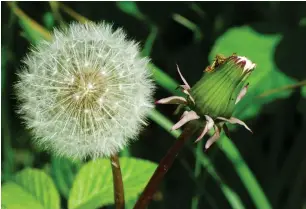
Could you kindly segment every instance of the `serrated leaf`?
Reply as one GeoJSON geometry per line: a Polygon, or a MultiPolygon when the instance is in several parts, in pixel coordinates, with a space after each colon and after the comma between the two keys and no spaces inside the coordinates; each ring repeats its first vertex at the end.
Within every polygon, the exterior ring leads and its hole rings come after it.
{"type": "Polygon", "coordinates": [[[285,98],[289,96],[291,92],[290,90],[278,92],[267,97],[257,98],[255,97],[266,91],[276,88],[295,83],[295,80],[287,76],[277,68],[274,58],[274,52],[276,47],[282,38],[282,34],[275,34],[269,35],[265,34],[261,34],[257,32],[248,26],[239,27],[233,28],[224,33],[216,42],[210,54],[210,60],[213,60],[216,54],[223,54],[227,56],[236,53],[241,56],[246,56],[258,65],[252,74],[248,79],[250,86],[248,92],[244,98],[238,103],[235,114],[242,119],[250,118],[256,115],[264,103],[267,103],[279,98],[285,98]]]}
{"type": "Polygon", "coordinates": [[[72,187],[73,182],[77,173],[81,166],[81,162],[72,162],[70,159],[64,158],[53,157],[51,161],[51,174],[57,187],[59,191],[64,197],[68,199],[69,193],[72,187]]]}
{"type": "MultiPolygon", "coordinates": [[[[109,159],[100,159],[98,160],[92,161],[84,165],[81,169],[76,178],[69,196],[68,205],[68,209],[92,209],[114,203],[113,185],[112,178],[112,171],[109,159]]],[[[127,202],[136,198],[141,193],[157,166],[155,163],[149,161],[133,158],[122,157],[120,160],[120,164],[122,171],[125,195],[125,201],[127,202]]]]}
{"type": "Polygon", "coordinates": [[[3,184],[2,189],[2,202],[7,208],[12,209],[60,209],[60,199],[59,195],[51,178],[44,172],[40,170],[36,169],[25,169],[17,174],[12,180],[3,184]]]}

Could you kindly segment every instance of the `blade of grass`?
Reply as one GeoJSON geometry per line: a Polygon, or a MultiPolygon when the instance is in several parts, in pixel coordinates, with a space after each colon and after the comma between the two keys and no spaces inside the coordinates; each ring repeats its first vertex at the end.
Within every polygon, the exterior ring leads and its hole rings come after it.
{"type": "Polygon", "coordinates": [[[257,181],[257,180],[253,173],[247,165],[236,146],[234,145],[232,141],[227,138],[223,135],[217,142],[218,145],[219,143],[219,147],[223,147],[223,149],[222,149],[227,157],[233,164],[236,171],[241,180],[245,186],[256,207],[256,208],[260,209],[263,208],[268,209],[272,209],[272,207],[265,194],[263,190],[257,181]]]}
{"type": "Polygon", "coordinates": [[[61,14],[60,13],[59,8],[60,10],[59,3],[60,2],[54,1],[49,1],[49,3],[54,19],[61,24],[64,24],[64,20],[61,14]]]}
{"type": "MultiPolygon", "coordinates": [[[[201,173],[201,166],[200,159],[196,157],[195,159],[196,159],[195,165],[194,174],[196,181],[198,181],[198,179],[201,173]]],[[[192,200],[191,207],[192,209],[196,209],[198,208],[199,200],[199,196],[197,195],[195,196],[194,196],[192,200]]],[[[198,152],[202,151],[203,143],[202,139],[197,145],[195,150],[196,154],[195,152],[196,156],[198,152]]]]}
{"type": "Polygon", "coordinates": [[[3,157],[2,172],[1,174],[2,180],[6,180],[10,178],[13,174],[15,170],[15,155],[14,151],[12,147],[12,139],[11,124],[8,112],[8,100],[9,96],[7,93],[7,83],[6,79],[8,63],[12,61],[12,55],[8,48],[12,48],[13,42],[13,33],[12,29],[17,19],[11,10],[7,26],[4,26],[8,29],[4,32],[7,33],[7,37],[8,37],[1,47],[1,88],[2,98],[1,113],[2,111],[1,118],[2,124],[3,148],[3,157]]]}
{"type": "Polygon", "coordinates": [[[297,83],[289,85],[283,86],[279,88],[271,89],[257,96],[257,98],[266,97],[271,95],[272,94],[276,93],[290,89],[306,86],[306,79],[304,80],[303,80],[297,83]]]}
{"type": "Polygon", "coordinates": [[[198,15],[202,18],[204,18],[206,15],[205,11],[203,10],[202,9],[197,3],[191,3],[189,7],[191,10],[192,10],[198,15]]]}
{"type": "Polygon", "coordinates": [[[91,22],[92,21],[87,18],[74,11],[74,10],[64,4],[60,2],[58,2],[58,5],[61,10],[73,18],[81,23],[91,22]]]}
{"type": "Polygon", "coordinates": [[[136,2],[130,1],[120,1],[116,2],[117,7],[123,12],[138,19],[138,20],[143,21],[147,20],[147,18],[139,9],[136,2]]]}
{"type": "Polygon", "coordinates": [[[7,2],[8,6],[10,7],[12,12],[18,17],[19,21],[20,24],[24,31],[26,32],[27,36],[31,43],[35,43],[41,39],[51,39],[51,36],[49,32],[43,28],[43,27],[33,20],[27,15],[18,7],[16,2],[7,2]]]}
{"type": "Polygon", "coordinates": [[[195,156],[196,158],[203,167],[207,169],[208,173],[218,182],[221,189],[229,202],[229,203],[233,209],[243,209],[245,208],[239,196],[239,195],[228,186],[227,185],[221,178],[218,174],[216,170],[214,169],[213,164],[207,156],[203,153],[202,146],[199,145],[199,149],[198,147],[196,150],[195,156]]]}
{"type": "Polygon", "coordinates": [[[171,128],[174,124],[169,120],[162,114],[158,111],[155,109],[153,109],[149,114],[150,119],[159,125],[170,133],[173,137],[178,138],[181,134],[182,132],[179,130],[170,131],[171,128]]]}
{"type": "MultiPolygon", "coordinates": [[[[195,183],[197,187],[196,195],[192,198],[191,203],[191,209],[198,209],[198,203],[201,196],[206,199],[211,209],[218,209],[218,208],[214,194],[210,193],[206,188],[202,186],[203,184],[202,182],[198,183],[196,178],[194,175],[194,171],[189,164],[190,164],[187,160],[179,157],[177,158],[180,158],[180,162],[187,171],[188,172],[190,177],[195,183]]],[[[201,164],[198,165],[201,167],[201,164]]]]}
{"type": "Polygon", "coordinates": [[[173,14],[172,16],[173,20],[187,28],[193,32],[194,36],[194,40],[197,41],[199,41],[204,38],[203,37],[202,33],[200,29],[197,25],[181,15],[177,14],[173,14]]]}
{"type": "Polygon", "coordinates": [[[150,31],[150,33],[146,40],[142,51],[142,55],[145,56],[149,56],[151,53],[152,47],[153,49],[153,44],[157,36],[158,32],[158,30],[156,26],[152,25],[150,31]]]}

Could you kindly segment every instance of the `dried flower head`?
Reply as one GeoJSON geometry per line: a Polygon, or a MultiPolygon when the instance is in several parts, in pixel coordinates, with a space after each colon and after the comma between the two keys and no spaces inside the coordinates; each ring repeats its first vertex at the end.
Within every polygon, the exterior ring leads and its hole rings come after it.
{"type": "Polygon", "coordinates": [[[98,24],[90,23],[84,24],[73,23],[68,27],[61,30],[55,30],[52,42],[44,41],[37,45],[28,55],[24,61],[25,66],[19,75],[19,81],[16,85],[17,97],[21,101],[20,112],[25,120],[28,127],[31,128],[36,138],[36,142],[45,149],[50,150],[57,154],[73,158],[100,157],[108,157],[126,146],[131,139],[135,139],[143,124],[147,113],[152,107],[151,103],[154,86],[150,78],[151,74],[147,66],[149,59],[140,57],[138,44],[133,41],[126,39],[126,35],[122,29],[113,30],[111,26],[105,23],[98,24]]]}
{"type": "Polygon", "coordinates": [[[249,83],[246,83],[246,79],[255,68],[257,66],[246,58],[234,54],[228,58],[218,54],[212,65],[206,68],[204,76],[191,88],[180,72],[179,68],[177,68],[180,76],[184,84],[180,86],[181,90],[185,93],[186,97],[173,96],[159,100],[155,103],[162,104],[179,104],[178,110],[175,112],[180,112],[180,110],[185,109],[185,110],[181,117],[180,121],[173,126],[172,130],[178,129],[185,124],[190,121],[201,119],[205,121],[201,127],[202,128],[201,133],[196,142],[202,139],[209,130],[213,128],[215,129],[215,133],[206,143],[205,148],[208,149],[220,136],[220,132],[222,127],[228,136],[226,122],[243,125],[247,130],[251,131],[245,123],[236,118],[232,117],[235,106],[245,95],[248,89],[249,83]]]}

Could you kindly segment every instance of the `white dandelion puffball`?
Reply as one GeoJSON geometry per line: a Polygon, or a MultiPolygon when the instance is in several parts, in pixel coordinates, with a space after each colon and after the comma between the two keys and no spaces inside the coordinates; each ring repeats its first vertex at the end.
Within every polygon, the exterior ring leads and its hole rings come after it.
{"type": "Polygon", "coordinates": [[[21,103],[19,110],[28,128],[32,130],[37,144],[45,150],[49,150],[58,155],[78,159],[108,157],[123,149],[131,140],[135,139],[145,123],[145,117],[152,107],[154,86],[148,66],[149,59],[140,56],[138,44],[133,41],[126,39],[126,35],[122,29],[113,30],[111,25],[104,23],[97,24],[91,23],[84,24],[74,23],[68,27],[60,30],[55,30],[53,38],[50,42],[44,41],[38,44],[28,55],[24,61],[25,65],[19,75],[19,81],[16,85],[16,94],[21,103]]]}

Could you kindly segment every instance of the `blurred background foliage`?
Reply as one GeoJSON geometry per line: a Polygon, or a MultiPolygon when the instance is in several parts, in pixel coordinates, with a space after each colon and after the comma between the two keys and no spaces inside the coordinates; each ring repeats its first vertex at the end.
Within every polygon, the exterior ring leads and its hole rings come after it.
{"type": "MultiPolygon", "coordinates": [[[[50,32],[53,28],[75,21],[105,21],[113,23],[115,27],[123,27],[130,37],[140,42],[144,56],[150,56],[152,61],[151,69],[159,87],[154,98],[161,98],[174,94],[180,94],[175,89],[180,80],[175,68],[177,63],[189,84],[194,84],[218,52],[228,56],[234,52],[240,55],[247,56],[258,65],[250,79],[250,86],[248,94],[238,105],[235,116],[245,120],[254,131],[253,136],[242,128],[232,128],[231,140],[223,136],[211,149],[204,153],[203,143],[195,144],[190,140],[167,175],[149,208],[200,208],[267,209],[271,208],[284,209],[306,209],[306,97],[306,4],[302,2],[76,2],[32,2],[2,3],[1,61],[2,115],[2,166],[1,175],[2,183],[7,181],[19,171],[30,172],[23,168],[38,168],[50,175],[61,196],[61,208],[71,208],[67,200],[73,183],[82,163],[73,163],[67,159],[59,159],[37,149],[31,141],[31,135],[25,128],[15,111],[17,105],[12,86],[16,81],[16,74],[29,47],[42,39],[50,39],[50,32]]],[[[180,132],[169,132],[172,122],[178,120],[173,114],[175,106],[156,106],[150,115],[151,123],[141,135],[139,140],[121,153],[122,156],[131,156],[148,160],[158,163],[180,132]]],[[[94,208],[100,206],[94,205],[87,208],[94,208]]],[[[103,206],[108,209],[113,206],[103,206]]]]}

